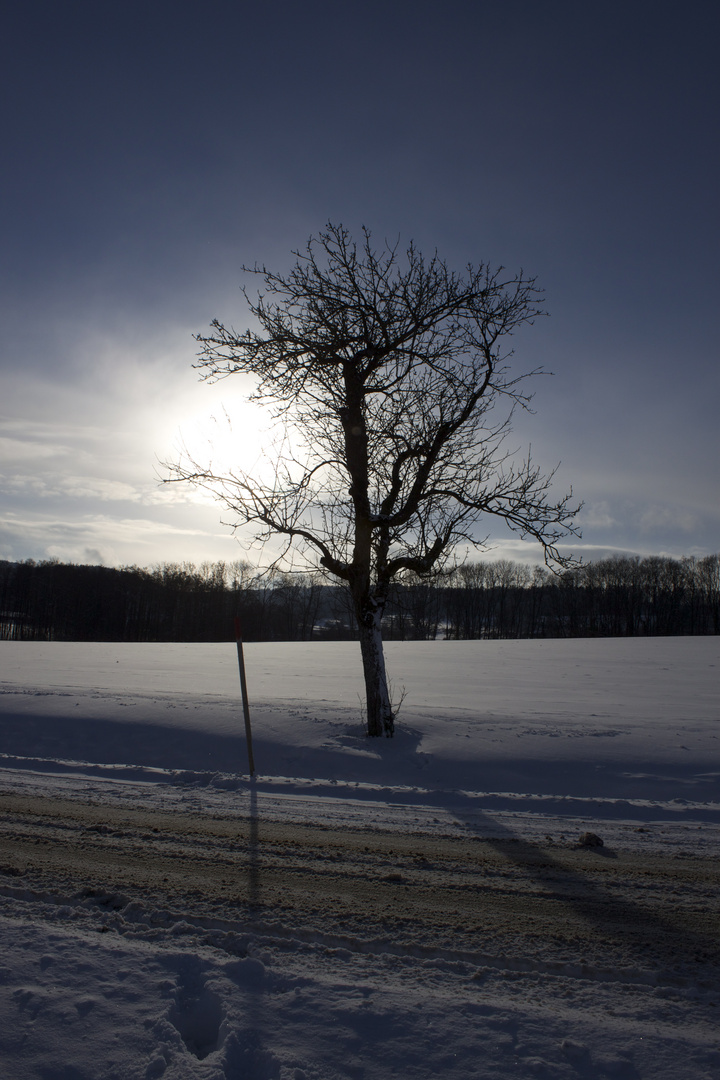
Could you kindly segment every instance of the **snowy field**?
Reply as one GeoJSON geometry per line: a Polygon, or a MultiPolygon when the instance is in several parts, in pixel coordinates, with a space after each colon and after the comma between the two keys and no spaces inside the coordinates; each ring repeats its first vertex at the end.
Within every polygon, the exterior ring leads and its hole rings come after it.
{"type": "Polygon", "coordinates": [[[394,740],[367,740],[362,731],[359,647],[353,643],[245,645],[257,776],[248,777],[235,645],[152,645],[0,643],[0,798],[3,840],[0,855],[0,1069],[11,1080],[88,1080],[197,1077],[206,1080],[324,1080],[385,1077],[603,1077],[708,1080],[720,1076],[720,987],[717,890],[720,846],[720,640],[709,638],[390,643],[386,656],[396,698],[406,692],[394,740]],[[577,843],[588,832],[603,839],[601,848],[577,843]]]}

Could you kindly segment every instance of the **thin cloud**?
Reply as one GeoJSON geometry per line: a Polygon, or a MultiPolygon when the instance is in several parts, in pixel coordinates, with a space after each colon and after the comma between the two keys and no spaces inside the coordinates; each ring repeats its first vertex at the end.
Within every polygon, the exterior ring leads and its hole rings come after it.
{"type": "Polygon", "coordinates": [[[4,467],[15,466],[26,466],[31,463],[44,461],[55,460],[59,457],[71,456],[73,452],[71,447],[54,441],[37,441],[28,436],[22,439],[0,436],[0,460],[4,467]]]}
{"type": "Polygon", "coordinates": [[[237,557],[237,546],[228,535],[213,531],[212,523],[186,525],[164,522],[146,518],[116,517],[109,515],[82,515],[71,521],[54,516],[35,513],[26,515],[8,514],[0,519],[0,557],[15,560],[29,557],[37,559],[56,558],[69,562],[85,561],[89,549],[100,555],[100,562],[109,565],[133,564],[150,565],[158,562],[184,560],[188,558],[213,561],[237,557]]]}
{"type": "Polygon", "coordinates": [[[645,509],[639,517],[639,526],[643,532],[661,532],[669,530],[678,530],[689,535],[696,533],[701,524],[700,515],[676,506],[656,505],[645,509]]]}
{"type": "Polygon", "coordinates": [[[605,500],[597,503],[588,503],[583,509],[579,518],[580,527],[591,528],[611,528],[619,524],[611,512],[608,504],[605,500]]]}

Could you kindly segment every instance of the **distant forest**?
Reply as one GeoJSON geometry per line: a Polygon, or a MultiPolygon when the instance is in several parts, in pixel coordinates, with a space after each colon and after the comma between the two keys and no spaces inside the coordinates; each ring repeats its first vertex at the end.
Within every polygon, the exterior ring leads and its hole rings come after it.
{"type": "MultiPolygon", "coordinates": [[[[246,641],[348,640],[357,637],[353,616],[345,589],[313,574],[281,573],[261,574],[247,563],[165,564],[152,569],[120,568],[30,560],[19,562],[0,561],[0,640],[163,642],[204,642],[233,640],[236,615],[246,641]]],[[[509,561],[466,563],[430,582],[409,578],[395,585],[387,607],[383,627],[385,640],[699,635],[720,634],[720,554],[703,558],[613,557],[560,573],[509,561]]]]}

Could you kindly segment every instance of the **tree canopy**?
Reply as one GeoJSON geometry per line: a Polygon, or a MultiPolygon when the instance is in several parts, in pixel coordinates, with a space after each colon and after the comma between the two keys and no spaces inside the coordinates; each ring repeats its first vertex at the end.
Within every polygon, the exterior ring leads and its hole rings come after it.
{"type": "Polygon", "coordinates": [[[257,525],[260,539],[281,535],[287,546],[348,585],[360,629],[370,734],[393,733],[394,710],[388,694],[381,639],[381,621],[391,582],[406,573],[427,577],[441,569],[459,543],[482,546],[478,525],[485,515],[504,520],[511,530],[540,542],[549,563],[564,564],[557,545],[569,533],[577,533],[572,492],[555,500],[550,491],[553,473],[543,474],[528,456],[516,463],[504,448],[514,409],[529,404],[523,381],[534,373],[512,373],[507,337],[542,313],[542,299],[534,279],[479,264],[456,274],[436,254],[426,260],[412,243],[403,253],[398,244],[375,247],[366,229],[358,246],[345,227],[330,224],[297,255],[295,265],[285,276],[258,266],[244,269],[262,280],[262,290],[253,298],[245,291],[253,325],[241,332],[214,321],[209,335],[198,335],[201,350],[197,364],[203,378],[213,380],[241,372],[255,377],[253,399],[268,406],[294,433],[277,457],[271,480],[262,482],[239,469],[220,475],[197,461],[175,464],[172,478],[207,487],[235,514],[234,525],[257,525]]]}

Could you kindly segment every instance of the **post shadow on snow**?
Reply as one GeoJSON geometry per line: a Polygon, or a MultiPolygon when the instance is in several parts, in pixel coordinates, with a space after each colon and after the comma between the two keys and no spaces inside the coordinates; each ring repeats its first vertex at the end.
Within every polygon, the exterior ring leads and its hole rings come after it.
{"type": "Polygon", "coordinates": [[[686,929],[673,920],[671,910],[666,917],[653,908],[620,897],[589,875],[604,861],[616,859],[618,854],[606,847],[587,847],[569,843],[565,849],[577,851],[586,862],[587,872],[570,868],[545,845],[522,839],[495,819],[483,814],[470,814],[462,807],[452,807],[453,814],[477,840],[492,848],[535,880],[542,888],[541,901],[551,900],[570,909],[586,922],[633,953],[639,963],[646,965],[649,958],[670,965],[685,964],[697,960],[707,963],[720,960],[717,940],[713,937],[686,929]],[[487,833],[482,827],[487,820],[487,833]]]}
{"type": "MultiPolygon", "coordinates": [[[[266,1047],[263,1033],[267,1023],[267,1017],[263,1002],[266,974],[263,962],[252,956],[225,965],[225,973],[243,992],[243,1010],[237,1024],[228,1031],[223,1049],[225,1076],[246,1080],[275,1080],[280,1074],[280,1064],[275,1054],[266,1047]]],[[[248,929],[252,931],[253,917],[258,915],[263,907],[260,870],[261,852],[261,837],[256,780],[253,776],[250,780],[249,803],[249,824],[247,850],[247,909],[249,917],[248,929]]]]}
{"type": "Polygon", "coordinates": [[[260,889],[260,844],[257,790],[255,779],[251,777],[250,784],[249,827],[248,848],[248,907],[251,915],[260,910],[262,903],[260,889]]]}
{"type": "MultiPolygon", "coordinates": [[[[266,1048],[264,1034],[266,1016],[263,1004],[266,976],[265,965],[248,950],[246,954],[223,965],[223,974],[241,990],[240,1008],[228,1011],[219,992],[208,979],[208,964],[194,953],[182,953],[170,957],[168,965],[176,977],[176,987],[167,1019],[179,1033],[188,1051],[201,1061],[217,1053],[222,1062],[224,1076],[246,1080],[270,1080],[279,1076],[280,1064],[274,1053],[266,1048]]],[[[256,789],[251,780],[249,807],[249,826],[247,856],[247,908],[250,915],[248,930],[252,931],[252,918],[262,907],[259,867],[261,842],[256,789]]]]}

